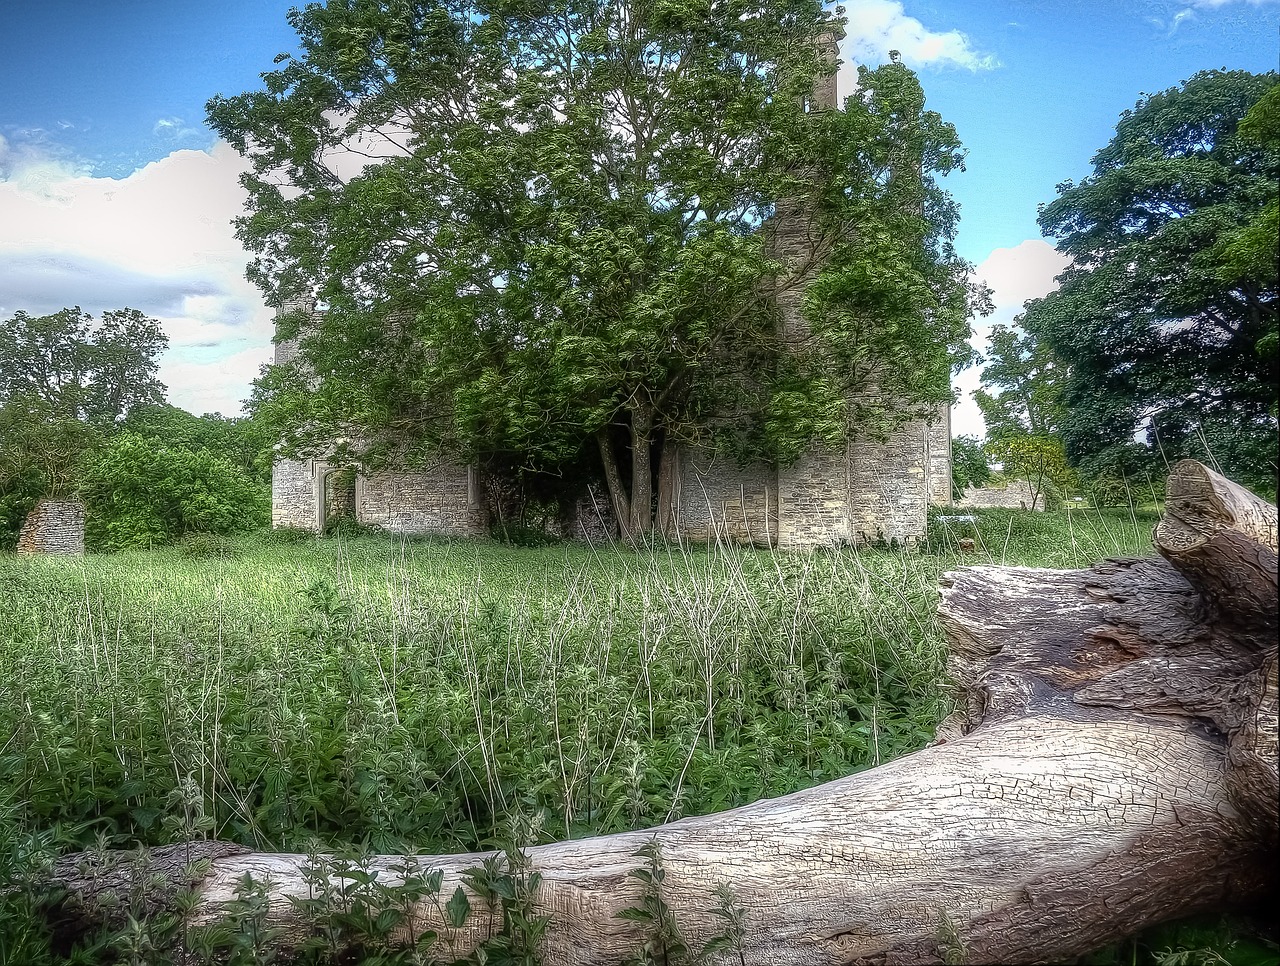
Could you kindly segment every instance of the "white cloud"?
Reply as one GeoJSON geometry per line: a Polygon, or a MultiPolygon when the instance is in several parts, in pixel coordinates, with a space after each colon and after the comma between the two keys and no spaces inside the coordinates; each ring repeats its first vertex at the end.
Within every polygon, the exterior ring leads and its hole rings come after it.
{"type": "Polygon", "coordinates": [[[50,200],[57,200],[60,194],[59,184],[87,173],[86,166],[55,155],[43,146],[44,131],[22,131],[16,140],[10,140],[0,133],[0,183],[7,182],[28,194],[45,197],[50,200]]]}
{"type": "MultiPolygon", "coordinates": [[[[892,50],[898,51],[904,63],[914,69],[927,66],[963,68],[974,71],[992,69],[1000,65],[994,55],[981,53],[974,48],[969,38],[959,30],[933,31],[919,20],[906,14],[901,0],[856,0],[847,9],[846,37],[841,44],[841,54],[846,65],[887,63],[892,50]]],[[[841,97],[852,91],[854,74],[846,68],[841,77],[841,97]]]]}
{"type": "Polygon", "coordinates": [[[220,413],[225,416],[239,414],[241,400],[247,398],[250,383],[257,376],[260,366],[269,359],[269,351],[255,345],[211,361],[200,358],[184,358],[179,352],[169,352],[161,361],[158,376],[169,389],[171,402],[195,414],[220,413]],[[211,379],[211,369],[217,377],[211,379]],[[229,387],[236,387],[234,392],[229,391],[229,387]]]}
{"type": "Polygon", "coordinates": [[[1192,8],[1206,10],[1216,9],[1236,3],[1246,4],[1250,6],[1261,6],[1270,3],[1278,2],[1276,0],[1185,0],[1185,6],[1192,8]]]}
{"type": "Polygon", "coordinates": [[[1160,15],[1147,18],[1156,28],[1165,32],[1166,36],[1172,37],[1184,22],[1195,21],[1200,13],[1211,13],[1230,6],[1249,7],[1257,7],[1278,2],[1279,0],[1183,0],[1175,5],[1179,8],[1167,19],[1160,15]]]}
{"type": "Polygon", "coordinates": [[[271,355],[272,315],[258,291],[242,277],[248,256],[233,234],[232,219],[243,212],[244,192],[237,180],[247,164],[222,141],[209,152],[180,150],[121,179],[95,178],[27,143],[15,145],[0,139],[0,320],[20,309],[41,314],[75,304],[94,314],[129,305],[159,319],[172,343],[160,366],[172,403],[199,413],[207,411],[237,414],[258,366],[271,355]]]}
{"type": "MultiPolygon", "coordinates": [[[[1043,297],[1056,288],[1055,277],[1067,267],[1070,260],[1042,239],[1028,239],[1011,248],[997,248],[973,270],[973,279],[983,281],[991,288],[995,310],[990,316],[975,323],[971,344],[981,352],[985,349],[991,328],[996,324],[1011,324],[1028,300],[1043,297]]],[[[981,415],[972,398],[972,392],[978,388],[981,366],[967,369],[954,379],[954,386],[958,392],[958,401],[952,410],[952,434],[983,436],[986,430],[981,415]]]]}
{"type": "Polygon", "coordinates": [[[153,126],[153,134],[163,139],[174,142],[194,138],[205,138],[206,132],[200,127],[187,124],[181,117],[165,117],[157,120],[153,126]]]}

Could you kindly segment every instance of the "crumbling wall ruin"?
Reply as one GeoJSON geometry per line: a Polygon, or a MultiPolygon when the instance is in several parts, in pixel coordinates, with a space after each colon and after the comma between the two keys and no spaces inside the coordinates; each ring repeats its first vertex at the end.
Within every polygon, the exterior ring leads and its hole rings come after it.
{"type": "Polygon", "coordinates": [[[1027,480],[1018,479],[1009,481],[1003,486],[967,487],[963,496],[955,501],[954,505],[959,508],[996,508],[1034,510],[1045,510],[1043,494],[1036,495],[1027,480]]]}
{"type": "Polygon", "coordinates": [[[77,499],[48,497],[40,500],[28,514],[20,531],[16,549],[18,554],[31,554],[83,555],[84,551],[85,521],[85,506],[77,499]]]}

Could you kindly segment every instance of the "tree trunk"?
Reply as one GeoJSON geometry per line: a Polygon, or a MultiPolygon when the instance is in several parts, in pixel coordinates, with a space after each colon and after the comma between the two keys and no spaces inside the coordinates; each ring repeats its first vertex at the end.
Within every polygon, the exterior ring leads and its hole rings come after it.
{"type": "Polygon", "coordinates": [[[631,533],[634,538],[653,530],[653,514],[652,499],[653,495],[651,450],[653,431],[653,409],[648,400],[641,397],[642,390],[638,390],[631,409],[631,435],[632,481],[630,501],[631,515],[631,533]]]}
{"type": "Polygon", "coordinates": [[[598,431],[596,436],[605,476],[605,480],[619,532],[618,536],[625,541],[631,538],[631,517],[630,502],[622,481],[617,459],[607,428],[598,431]]]}
{"type": "MultiPolygon", "coordinates": [[[[1276,510],[1195,462],[1176,465],[1169,482],[1167,511],[1154,535],[1160,558],[1111,560],[1077,572],[976,566],[944,578],[939,616],[952,646],[950,669],[961,691],[959,705],[932,746],[867,772],[784,797],[642,831],[528,849],[532,914],[549,917],[537,946],[543,964],[618,964],[648,945],[660,963],[677,927],[692,950],[728,932],[730,953],[712,961],[745,964],[915,963],[1062,961],[1168,919],[1258,898],[1274,886],[1270,864],[1277,840],[1276,510]],[[656,841],[661,857],[653,863],[637,853],[656,841]],[[728,909],[741,911],[740,930],[726,928],[728,909]]],[[[243,875],[269,884],[269,921],[283,946],[297,942],[308,928],[289,899],[306,898],[305,856],[222,852],[236,847],[197,842],[214,852],[190,915],[205,923],[225,914],[243,875]]],[[[414,910],[412,930],[438,931],[437,958],[468,955],[496,928],[464,873],[481,865],[484,855],[370,859],[382,882],[400,882],[395,865],[443,873],[437,903],[425,898],[414,910]],[[441,908],[460,886],[475,911],[456,928],[441,908]]],[[[81,856],[62,860],[55,875],[75,893],[95,891],[81,856]]],[[[95,875],[121,889],[120,872],[107,868],[95,875]]]]}
{"type": "Polygon", "coordinates": [[[678,507],[676,502],[679,447],[668,431],[664,435],[659,458],[655,529],[664,539],[673,540],[678,537],[678,507]]]}

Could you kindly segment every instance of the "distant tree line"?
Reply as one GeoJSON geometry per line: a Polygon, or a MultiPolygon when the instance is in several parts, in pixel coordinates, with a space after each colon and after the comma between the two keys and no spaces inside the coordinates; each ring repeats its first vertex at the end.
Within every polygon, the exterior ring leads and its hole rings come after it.
{"type": "Polygon", "coordinates": [[[86,543],[92,549],[115,549],[162,544],[196,532],[225,533],[264,525],[269,518],[270,441],[252,420],[193,415],[165,403],[165,387],[157,378],[158,358],[168,343],[157,321],[132,308],[105,312],[98,319],[74,306],[42,317],[19,311],[0,326],[0,547],[13,545],[26,515],[41,497],[76,495],[87,504],[86,543]]]}
{"type": "Polygon", "coordinates": [[[1022,476],[1041,476],[1052,488],[1080,481],[1100,503],[1133,499],[1132,484],[1141,481],[1148,497],[1176,459],[1194,457],[1269,497],[1276,493],[1278,368],[1277,345],[1278,212],[1280,192],[1280,75],[1214,70],[1198,73],[1179,87],[1146,96],[1120,117],[1113,140],[1095,155],[1090,177],[1058,186],[1058,199],[1040,209],[1040,227],[1072,261],[1052,294],[1029,302],[1013,326],[994,328],[977,398],[988,428],[987,454],[1022,476]]]}

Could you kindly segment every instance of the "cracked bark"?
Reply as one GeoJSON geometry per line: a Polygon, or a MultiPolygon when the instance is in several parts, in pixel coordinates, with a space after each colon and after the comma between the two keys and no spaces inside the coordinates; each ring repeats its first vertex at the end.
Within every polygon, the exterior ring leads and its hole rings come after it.
{"type": "MultiPolygon", "coordinates": [[[[716,886],[727,885],[746,914],[742,961],[751,964],[909,963],[1062,961],[1168,919],[1256,900],[1274,888],[1271,860],[1277,843],[1276,509],[1197,463],[1183,462],[1170,475],[1168,509],[1154,535],[1158,558],[1107,561],[1075,572],[974,566],[945,576],[939,613],[953,650],[949,664],[962,698],[930,747],[870,771],[777,799],[643,831],[536,847],[527,856],[543,879],[535,897],[538,912],[551,917],[539,951],[547,964],[610,964],[634,956],[646,941],[645,926],[617,915],[642,903],[638,850],[655,837],[662,844],[664,900],[693,949],[718,931],[716,886]]],[[[245,873],[270,883],[272,923],[285,947],[306,932],[290,899],[305,896],[304,856],[241,852],[213,857],[197,887],[194,921],[217,920],[245,873]]],[[[422,903],[417,925],[440,933],[439,956],[465,956],[483,940],[490,921],[482,914],[453,929],[430,903],[422,903]]],[[[412,858],[418,869],[443,871],[442,902],[483,855],[412,858]]],[[[86,872],[84,855],[63,859],[54,876],[74,896],[113,872],[86,872]]],[[[371,860],[386,882],[406,859],[390,856],[371,860]]]]}

